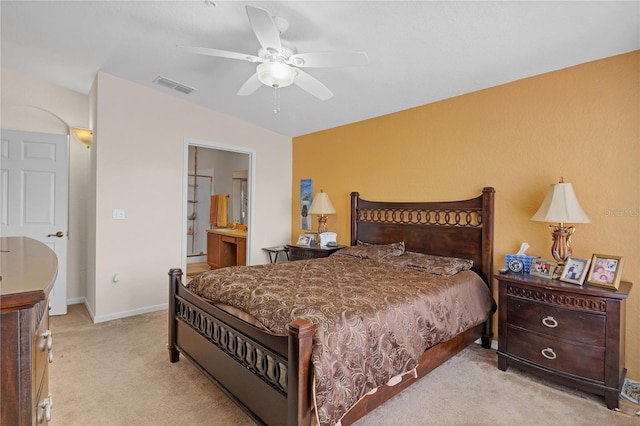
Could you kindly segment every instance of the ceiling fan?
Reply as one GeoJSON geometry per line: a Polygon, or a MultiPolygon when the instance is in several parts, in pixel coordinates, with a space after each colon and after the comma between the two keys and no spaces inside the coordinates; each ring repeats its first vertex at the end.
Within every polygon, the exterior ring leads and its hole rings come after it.
{"type": "Polygon", "coordinates": [[[247,15],[253,30],[261,46],[257,55],[253,55],[210,48],[179,46],[180,48],[193,53],[219,57],[243,60],[259,64],[254,74],[242,85],[237,94],[241,96],[248,96],[264,85],[278,89],[294,84],[321,100],[328,100],[334,95],[323,83],[301,69],[307,67],[343,67],[365,65],[368,60],[367,54],[363,52],[330,52],[298,53],[294,45],[280,37],[288,28],[289,24],[284,18],[272,17],[266,10],[251,6],[246,6],[247,15]]]}

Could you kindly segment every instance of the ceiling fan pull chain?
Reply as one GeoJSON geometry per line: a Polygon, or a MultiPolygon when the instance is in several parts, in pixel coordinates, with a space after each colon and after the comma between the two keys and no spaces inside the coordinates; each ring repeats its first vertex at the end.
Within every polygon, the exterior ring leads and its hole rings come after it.
{"type": "Polygon", "coordinates": [[[275,115],[276,114],[280,111],[280,89],[278,85],[274,85],[274,107],[273,111],[275,115]]]}

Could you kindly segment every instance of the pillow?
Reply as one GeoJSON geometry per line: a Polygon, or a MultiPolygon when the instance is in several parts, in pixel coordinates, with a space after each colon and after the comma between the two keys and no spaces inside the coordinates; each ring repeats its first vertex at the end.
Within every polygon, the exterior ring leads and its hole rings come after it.
{"type": "Polygon", "coordinates": [[[462,271],[470,269],[474,265],[472,260],[450,257],[437,256],[411,252],[405,252],[402,256],[384,259],[384,261],[396,266],[405,267],[419,270],[433,274],[446,276],[450,276],[462,271]]]}
{"type": "Polygon", "coordinates": [[[351,246],[343,248],[332,255],[362,258],[364,259],[379,260],[389,257],[394,257],[401,256],[405,250],[404,241],[385,245],[372,244],[351,246]]]}

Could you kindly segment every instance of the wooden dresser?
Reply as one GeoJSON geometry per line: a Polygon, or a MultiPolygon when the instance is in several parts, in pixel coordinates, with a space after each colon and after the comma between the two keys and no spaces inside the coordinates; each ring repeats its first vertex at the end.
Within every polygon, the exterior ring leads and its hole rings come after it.
{"type": "Polygon", "coordinates": [[[5,237],[0,239],[1,261],[0,280],[0,315],[1,337],[0,355],[2,379],[0,391],[0,425],[28,425],[39,424],[49,421],[51,417],[52,399],[48,387],[48,365],[52,360],[52,337],[49,328],[49,309],[48,296],[54,284],[57,273],[57,258],[54,252],[44,244],[32,239],[23,237],[5,237]]]}
{"type": "Polygon", "coordinates": [[[568,386],[604,396],[607,407],[613,409],[618,407],[618,394],[626,372],[624,367],[625,303],[632,286],[630,282],[621,282],[618,291],[588,285],[580,286],[556,280],[535,277],[528,274],[510,274],[495,276],[499,283],[499,325],[498,366],[502,371],[512,365],[568,386]]]}

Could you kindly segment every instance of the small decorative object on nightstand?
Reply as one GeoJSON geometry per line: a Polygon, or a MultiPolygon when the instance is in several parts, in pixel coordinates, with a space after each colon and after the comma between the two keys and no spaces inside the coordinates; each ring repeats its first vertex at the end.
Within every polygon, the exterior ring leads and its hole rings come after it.
{"type": "Polygon", "coordinates": [[[603,396],[609,409],[618,408],[618,394],[626,372],[624,365],[625,303],[633,284],[622,281],[617,291],[586,285],[581,287],[553,279],[547,279],[525,274],[506,273],[495,276],[499,283],[499,323],[498,368],[504,371],[511,365],[565,385],[603,396]]]}
{"type": "Polygon", "coordinates": [[[311,247],[298,245],[291,245],[291,244],[287,246],[289,253],[289,259],[293,261],[297,260],[314,259],[326,257],[345,247],[344,245],[339,245],[335,247],[327,247],[315,246],[311,247]]]}

